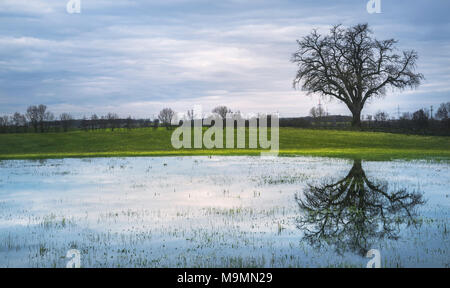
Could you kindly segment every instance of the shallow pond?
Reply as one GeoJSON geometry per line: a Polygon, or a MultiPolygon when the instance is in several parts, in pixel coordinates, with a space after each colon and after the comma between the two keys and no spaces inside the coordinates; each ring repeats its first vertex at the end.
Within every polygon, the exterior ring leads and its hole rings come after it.
{"type": "Polygon", "coordinates": [[[153,158],[105,158],[28,161],[0,161],[0,267],[66,267],[66,254],[69,249],[80,250],[82,267],[356,267],[365,267],[369,259],[364,256],[369,249],[380,250],[382,267],[450,267],[450,243],[449,239],[450,219],[450,167],[448,163],[421,161],[372,162],[304,157],[281,157],[274,159],[264,159],[257,157],[157,157],[153,158]]]}

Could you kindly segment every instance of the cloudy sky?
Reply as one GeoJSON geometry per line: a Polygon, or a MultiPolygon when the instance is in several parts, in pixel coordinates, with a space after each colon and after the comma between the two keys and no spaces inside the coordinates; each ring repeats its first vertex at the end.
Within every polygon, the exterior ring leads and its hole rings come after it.
{"type": "MultiPolygon", "coordinates": [[[[95,113],[115,112],[122,116],[152,117],[165,107],[171,107],[180,113],[196,105],[202,105],[205,111],[222,104],[243,112],[279,112],[283,116],[305,116],[319,98],[292,89],[292,81],[297,67],[289,61],[296,48],[296,41],[314,28],[325,32],[334,24],[350,25],[368,22],[377,38],[397,38],[401,49],[416,49],[420,57],[417,70],[427,77],[419,89],[404,92],[392,91],[383,99],[373,101],[364,109],[363,114],[371,114],[381,109],[395,116],[399,106],[401,112],[438,105],[450,98],[450,0],[381,0],[382,14],[369,14],[366,9],[367,0],[276,0],[225,0],[217,1],[195,0],[162,0],[158,1],[122,0],[81,0],[81,14],[69,14],[66,10],[67,0],[0,0],[0,114],[10,114],[16,111],[24,112],[28,105],[44,103],[56,114],[69,112],[78,117],[95,113]]],[[[329,113],[349,114],[343,104],[334,101],[325,103],[329,113]]]]}

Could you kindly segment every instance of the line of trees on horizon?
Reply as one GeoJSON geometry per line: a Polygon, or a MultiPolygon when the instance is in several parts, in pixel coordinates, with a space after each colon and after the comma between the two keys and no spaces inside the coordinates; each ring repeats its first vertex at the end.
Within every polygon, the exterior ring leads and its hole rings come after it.
{"type": "MultiPolygon", "coordinates": [[[[410,133],[436,135],[450,135],[450,102],[445,103],[441,103],[434,115],[432,109],[422,108],[414,112],[403,112],[395,117],[384,111],[379,110],[374,114],[361,115],[361,121],[360,130],[367,131],[380,131],[387,132],[410,133]]],[[[310,127],[314,126],[319,127],[329,128],[331,120],[331,127],[342,125],[348,127],[349,122],[353,120],[351,116],[329,115],[327,111],[320,106],[311,108],[309,116],[314,120],[305,123],[305,118],[303,118],[303,127],[310,127]]]]}
{"type": "MultiPolygon", "coordinates": [[[[17,112],[10,116],[8,115],[0,116],[0,133],[24,133],[65,132],[76,129],[80,129],[85,131],[103,129],[108,129],[112,131],[122,128],[128,129],[150,127],[156,128],[161,127],[171,128],[178,125],[172,125],[176,112],[170,108],[163,108],[155,119],[136,119],[129,116],[123,119],[117,114],[111,112],[101,116],[94,113],[89,118],[85,116],[80,119],[76,119],[69,113],[62,113],[57,117],[47,109],[46,105],[41,104],[36,106],[29,106],[24,114],[17,112]]],[[[392,132],[431,132],[426,134],[450,135],[450,102],[441,104],[434,115],[426,108],[420,109],[412,113],[406,112],[396,118],[390,117],[387,112],[379,111],[373,115],[362,116],[362,129],[392,132]]],[[[352,116],[331,115],[320,105],[311,109],[308,117],[280,118],[280,127],[323,128],[350,128],[352,116]]],[[[220,115],[224,120],[228,113],[233,111],[226,106],[217,106],[211,112],[220,115]]],[[[194,120],[194,110],[188,110],[186,114],[188,120],[194,120]]]]}

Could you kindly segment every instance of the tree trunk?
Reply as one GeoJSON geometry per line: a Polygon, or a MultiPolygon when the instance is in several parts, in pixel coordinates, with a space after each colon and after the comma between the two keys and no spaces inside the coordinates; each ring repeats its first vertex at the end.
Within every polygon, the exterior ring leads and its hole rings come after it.
{"type": "Polygon", "coordinates": [[[359,108],[356,108],[352,109],[353,118],[352,121],[352,127],[360,129],[361,127],[361,108],[357,107],[359,108]]]}

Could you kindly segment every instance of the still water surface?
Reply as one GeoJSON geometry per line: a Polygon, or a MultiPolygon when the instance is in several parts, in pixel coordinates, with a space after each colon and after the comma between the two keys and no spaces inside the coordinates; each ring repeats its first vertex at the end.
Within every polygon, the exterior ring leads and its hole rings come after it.
{"type": "Polygon", "coordinates": [[[78,249],[81,253],[81,266],[86,267],[357,267],[365,267],[368,260],[364,254],[370,249],[379,249],[382,267],[450,267],[450,197],[450,167],[448,163],[423,161],[372,162],[304,157],[281,157],[274,159],[262,159],[258,157],[146,157],[142,158],[113,158],[67,159],[32,161],[0,161],[0,267],[65,267],[68,260],[64,257],[69,249],[78,249]]]}

